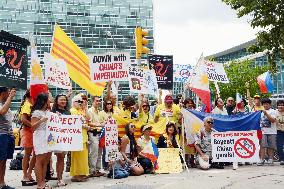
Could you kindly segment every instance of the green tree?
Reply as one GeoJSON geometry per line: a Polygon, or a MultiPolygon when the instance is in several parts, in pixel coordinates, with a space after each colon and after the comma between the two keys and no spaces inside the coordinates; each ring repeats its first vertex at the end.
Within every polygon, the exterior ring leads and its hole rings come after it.
{"type": "MultiPolygon", "coordinates": [[[[220,95],[222,99],[226,99],[229,97],[233,97],[235,98],[237,92],[244,96],[246,96],[247,89],[246,87],[246,83],[250,84],[249,85],[250,94],[253,95],[259,93],[259,86],[258,86],[256,78],[261,74],[267,71],[270,68],[267,66],[261,66],[263,67],[256,66],[252,60],[245,60],[247,61],[237,62],[232,62],[229,64],[225,65],[225,70],[229,79],[230,82],[226,84],[224,83],[218,83],[220,91],[220,95]]],[[[210,88],[216,96],[216,92],[215,87],[213,82],[210,82],[210,88]]]]}
{"type": "Polygon", "coordinates": [[[257,27],[261,29],[257,35],[257,44],[249,48],[249,51],[254,52],[261,52],[268,49],[268,57],[270,65],[270,70],[274,72],[276,69],[276,61],[275,61],[278,56],[284,61],[284,0],[221,0],[228,5],[230,5],[232,9],[236,10],[238,17],[242,17],[248,15],[252,17],[250,23],[253,28],[257,27]]]}

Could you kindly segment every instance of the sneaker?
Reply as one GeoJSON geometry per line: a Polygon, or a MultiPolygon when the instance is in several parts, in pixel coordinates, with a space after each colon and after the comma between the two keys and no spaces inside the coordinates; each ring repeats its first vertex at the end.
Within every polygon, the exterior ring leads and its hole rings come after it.
{"type": "Polygon", "coordinates": [[[284,161],[280,161],[280,165],[284,165],[284,161]]]}
{"type": "Polygon", "coordinates": [[[13,187],[11,187],[7,185],[5,185],[0,188],[1,189],[16,189],[13,187]]]}
{"type": "Polygon", "coordinates": [[[263,166],[265,162],[265,160],[259,160],[261,161],[257,163],[257,166],[263,166]]]}
{"type": "Polygon", "coordinates": [[[273,159],[269,159],[267,162],[268,165],[273,165],[274,164],[273,159]]]}

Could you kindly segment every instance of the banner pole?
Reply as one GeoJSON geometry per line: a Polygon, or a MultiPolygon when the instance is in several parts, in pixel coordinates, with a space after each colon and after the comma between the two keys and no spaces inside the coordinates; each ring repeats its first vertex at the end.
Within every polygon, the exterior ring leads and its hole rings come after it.
{"type": "Polygon", "coordinates": [[[214,81],[215,89],[216,87],[217,98],[221,97],[220,96],[220,91],[217,81],[214,81]]]}
{"type": "Polygon", "coordinates": [[[184,137],[184,133],[185,135],[184,130],[184,118],[182,118],[182,128],[181,126],[182,132],[182,158],[184,162],[184,164],[187,170],[188,173],[189,171],[185,158],[185,154],[184,141],[185,143],[184,137]]]}

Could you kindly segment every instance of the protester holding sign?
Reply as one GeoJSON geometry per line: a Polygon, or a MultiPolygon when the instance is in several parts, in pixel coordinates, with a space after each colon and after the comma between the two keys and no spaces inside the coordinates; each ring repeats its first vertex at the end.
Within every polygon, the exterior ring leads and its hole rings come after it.
{"type": "Polygon", "coordinates": [[[258,163],[259,167],[260,165],[264,165],[265,162],[266,164],[265,158],[265,154],[267,150],[268,158],[267,164],[272,165],[273,165],[274,152],[277,150],[276,139],[277,132],[276,125],[276,112],[275,110],[271,108],[271,100],[268,98],[264,98],[261,100],[262,106],[263,104],[264,109],[261,115],[261,120],[260,124],[262,132],[262,138],[260,144],[260,162],[258,163]]]}
{"type": "MultiPolygon", "coordinates": [[[[69,110],[68,109],[68,100],[67,96],[63,94],[60,94],[56,96],[54,102],[52,109],[53,114],[54,113],[56,113],[59,115],[69,115],[71,114],[69,110]]],[[[57,185],[58,187],[67,185],[62,179],[63,172],[64,168],[64,164],[65,152],[63,152],[57,151],[59,152],[55,152],[55,154],[57,157],[56,168],[57,176],[58,182],[57,180],[57,185]]]]}
{"type": "Polygon", "coordinates": [[[74,182],[83,182],[87,181],[87,176],[89,175],[88,154],[88,149],[87,145],[88,139],[87,130],[91,130],[91,127],[87,126],[86,121],[86,117],[85,112],[83,108],[83,100],[81,94],[79,94],[74,97],[73,97],[72,101],[73,107],[70,109],[71,115],[81,115],[83,120],[84,120],[84,124],[82,125],[83,145],[83,150],[81,151],[75,151],[71,152],[71,161],[70,174],[72,177],[71,181],[74,182]]]}
{"type": "Polygon", "coordinates": [[[123,157],[126,162],[126,165],[125,165],[131,174],[137,176],[141,175],[144,173],[144,169],[143,168],[137,161],[138,151],[138,147],[134,136],[135,128],[136,128],[134,124],[130,123],[125,125],[125,134],[122,138],[121,140],[121,144],[120,151],[123,157]]]}
{"type": "Polygon", "coordinates": [[[14,189],[14,188],[7,185],[6,185],[4,180],[6,168],[6,163],[7,159],[12,159],[13,157],[14,150],[15,144],[15,140],[13,135],[12,126],[12,121],[13,117],[12,113],[10,109],[11,103],[16,94],[16,89],[12,89],[9,93],[9,89],[6,87],[0,87],[0,147],[1,145],[0,152],[0,188],[3,189],[14,189]]]}
{"type": "Polygon", "coordinates": [[[22,162],[23,175],[22,182],[22,186],[30,186],[35,185],[35,181],[31,176],[33,168],[34,168],[35,164],[35,155],[33,151],[33,131],[31,127],[31,116],[32,100],[30,94],[30,90],[28,89],[25,94],[23,98],[22,102],[20,106],[19,119],[20,119],[22,128],[20,132],[21,136],[21,145],[24,149],[24,156],[22,162]],[[30,160],[30,158],[32,154],[32,158],[30,160]]]}
{"type": "Polygon", "coordinates": [[[47,168],[47,164],[48,164],[51,157],[51,154],[48,150],[48,146],[46,138],[46,123],[48,119],[47,117],[47,113],[50,105],[49,96],[47,93],[40,93],[37,97],[35,102],[32,108],[32,116],[31,121],[32,127],[34,131],[33,136],[33,140],[34,150],[36,155],[36,159],[35,170],[37,182],[37,188],[45,188],[46,186],[45,181],[45,177],[47,168]]]}
{"type": "Polygon", "coordinates": [[[204,128],[201,128],[200,132],[194,135],[194,144],[196,149],[198,153],[198,157],[197,158],[199,162],[200,168],[206,170],[210,168],[211,167],[212,168],[223,169],[225,168],[221,165],[217,163],[212,163],[212,151],[211,138],[211,134],[213,131],[213,127],[214,121],[212,117],[207,117],[205,118],[204,119],[204,128]]]}
{"type": "Polygon", "coordinates": [[[166,126],[166,131],[162,136],[161,134],[158,140],[157,147],[160,148],[178,148],[179,146],[178,132],[176,126],[174,122],[169,122],[166,126]]]}

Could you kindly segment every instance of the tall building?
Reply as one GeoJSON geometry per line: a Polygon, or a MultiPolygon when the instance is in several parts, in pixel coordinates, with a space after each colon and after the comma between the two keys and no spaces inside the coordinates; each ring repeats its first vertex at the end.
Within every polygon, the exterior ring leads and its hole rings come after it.
{"type": "MultiPolygon", "coordinates": [[[[30,35],[33,35],[37,46],[37,50],[40,58],[43,57],[44,52],[50,52],[53,29],[56,22],[78,46],[86,53],[100,53],[108,51],[130,51],[131,58],[135,60],[135,51],[134,30],[138,25],[150,32],[147,38],[149,41],[148,47],[151,53],[154,53],[153,24],[153,5],[152,0],[26,0],[0,0],[1,4],[0,9],[0,29],[7,31],[24,38],[28,39],[30,35]]],[[[14,108],[19,106],[20,100],[24,92],[22,91],[17,94],[14,105],[13,103],[14,108]]],[[[122,94],[129,93],[129,88],[125,87],[127,83],[121,83],[123,90],[127,90],[122,94]]],[[[58,88],[51,87],[51,92],[55,94],[60,92],[58,88]]],[[[73,83],[73,90],[81,90],[77,85],[73,83]]]]}
{"type": "MultiPolygon", "coordinates": [[[[268,63],[268,58],[265,52],[258,53],[254,54],[251,53],[246,49],[257,42],[256,41],[255,39],[239,45],[226,50],[209,56],[206,58],[214,58],[214,60],[218,62],[223,63],[229,62],[235,60],[241,60],[250,59],[254,61],[255,66],[260,66],[267,65],[268,63]]],[[[275,73],[273,77],[274,89],[272,94],[272,98],[277,99],[282,98],[280,99],[284,99],[284,63],[278,58],[276,61],[277,68],[277,72],[275,73]]]]}

